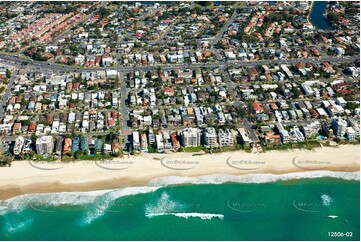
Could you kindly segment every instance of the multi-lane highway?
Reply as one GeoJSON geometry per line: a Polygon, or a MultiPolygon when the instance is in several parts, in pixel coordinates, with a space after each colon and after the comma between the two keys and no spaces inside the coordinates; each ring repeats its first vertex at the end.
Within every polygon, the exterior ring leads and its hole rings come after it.
{"type": "MultiPolygon", "coordinates": [[[[326,56],[328,57],[312,58],[305,58],[301,59],[297,58],[291,59],[258,60],[248,61],[218,61],[207,63],[196,63],[192,64],[192,68],[197,68],[201,67],[206,68],[213,68],[236,67],[248,67],[260,65],[277,64],[293,64],[297,62],[309,63],[313,63],[317,64],[326,61],[333,63],[345,63],[357,61],[359,60],[359,56],[343,57],[334,57],[326,56]]],[[[6,54],[0,53],[0,59],[6,60],[16,65],[21,65],[25,60],[28,64],[38,68],[56,71],[65,71],[72,72],[89,71],[93,71],[109,69],[115,69],[111,67],[96,67],[86,68],[80,67],[68,66],[57,64],[50,64],[46,62],[31,60],[28,58],[22,57],[6,54]]],[[[119,66],[118,69],[119,72],[127,73],[131,71],[147,71],[156,68],[160,67],[165,70],[171,70],[175,68],[188,68],[190,65],[187,63],[181,63],[179,64],[160,64],[141,66],[119,66]]]]}

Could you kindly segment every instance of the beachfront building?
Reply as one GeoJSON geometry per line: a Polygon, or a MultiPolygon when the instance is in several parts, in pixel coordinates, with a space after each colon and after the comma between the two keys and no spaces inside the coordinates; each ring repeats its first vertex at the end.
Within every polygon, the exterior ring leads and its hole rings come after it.
{"type": "Polygon", "coordinates": [[[89,140],[87,136],[81,136],[80,141],[80,148],[84,153],[84,151],[88,152],[89,150],[89,140]]]}
{"type": "Polygon", "coordinates": [[[290,140],[299,142],[303,142],[305,139],[304,135],[302,133],[298,127],[295,127],[291,128],[289,132],[290,140]]]}
{"type": "Polygon", "coordinates": [[[226,129],[224,130],[220,129],[218,132],[218,138],[220,147],[221,146],[232,146],[234,143],[233,135],[231,130],[230,129],[226,129]]]}
{"type": "Polygon", "coordinates": [[[360,136],[360,128],[358,123],[358,119],[348,118],[347,121],[348,125],[353,128],[356,134],[356,136],[360,136]]]}
{"type": "Polygon", "coordinates": [[[204,129],[203,137],[204,145],[210,147],[214,147],[218,146],[217,138],[217,134],[215,128],[211,127],[207,127],[209,128],[204,129]]]}
{"type": "Polygon", "coordinates": [[[140,146],[139,133],[138,131],[134,131],[132,134],[133,147],[133,151],[138,152],[140,151],[140,146]]]}
{"type": "Polygon", "coordinates": [[[24,141],[23,153],[26,154],[30,153],[32,150],[32,140],[29,138],[25,138],[24,141]]]}
{"type": "Polygon", "coordinates": [[[177,136],[176,132],[172,132],[170,136],[171,136],[172,148],[175,152],[176,151],[180,148],[180,144],[177,138],[177,136]]]}
{"type": "Polygon", "coordinates": [[[64,141],[63,149],[63,153],[64,155],[68,154],[67,155],[71,153],[72,139],[70,138],[65,138],[64,141]]]}
{"type": "Polygon", "coordinates": [[[327,137],[329,137],[333,136],[333,129],[332,131],[330,123],[326,120],[323,120],[321,123],[321,130],[323,135],[327,137]]]}
{"type": "Polygon", "coordinates": [[[249,138],[248,134],[244,128],[238,128],[238,132],[241,139],[242,144],[249,145],[251,141],[249,138]]]}
{"type": "Polygon", "coordinates": [[[148,134],[148,138],[150,146],[151,145],[155,142],[155,137],[152,129],[149,129],[148,134]]]}
{"type": "Polygon", "coordinates": [[[346,130],[346,135],[348,139],[348,140],[352,141],[356,139],[356,131],[351,127],[347,127],[346,130]]]}
{"type": "Polygon", "coordinates": [[[281,137],[281,139],[283,143],[291,141],[290,140],[290,136],[288,132],[288,131],[285,130],[282,124],[283,123],[277,122],[276,125],[276,127],[281,137]]]}
{"type": "Polygon", "coordinates": [[[192,128],[188,127],[182,131],[181,136],[183,146],[188,147],[197,146],[201,145],[201,130],[198,128],[192,128]]]}
{"type": "Polygon", "coordinates": [[[310,123],[305,126],[301,127],[301,131],[306,138],[309,137],[313,136],[318,134],[318,133],[321,128],[321,123],[318,121],[317,121],[310,123]]]}
{"type": "Polygon", "coordinates": [[[347,122],[343,119],[341,118],[334,118],[332,121],[331,125],[333,130],[334,134],[339,137],[344,137],[346,133],[347,122]]]}
{"type": "Polygon", "coordinates": [[[276,134],[272,131],[267,131],[264,136],[264,141],[267,143],[277,143],[281,142],[281,138],[279,134],[276,134]]]}
{"type": "Polygon", "coordinates": [[[142,133],[141,136],[141,149],[142,153],[148,153],[148,146],[147,137],[145,133],[142,133]]]}
{"type": "Polygon", "coordinates": [[[79,142],[80,140],[78,136],[77,136],[75,137],[74,137],[72,145],[72,153],[76,153],[79,149],[79,142]]]}
{"type": "Polygon", "coordinates": [[[20,155],[22,151],[24,143],[24,137],[20,136],[18,136],[15,141],[15,143],[13,151],[14,155],[20,155]]]}
{"type": "Polygon", "coordinates": [[[164,152],[164,142],[163,135],[161,134],[157,134],[156,137],[156,142],[157,152],[161,153],[164,152]]]}
{"type": "Polygon", "coordinates": [[[56,140],[55,153],[57,156],[61,156],[63,146],[64,138],[62,137],[60,137],[56,140]]]}
{"type": "Polygon", "coordinates": [[[38,138],[37,137],[36,144],[36,148],[37,154],[42,155],[50,155],[53,151],[54,146],[53,137],[51,136],[42,136],[38,138]]]}
{"type": "Polygon", "coordinates": [[[162,131],[162,132],[164,147],[165,150],[170,150],[172,149],[171,138],[169,132],[170,131],[165,131],[166,130],[162,131]]]}

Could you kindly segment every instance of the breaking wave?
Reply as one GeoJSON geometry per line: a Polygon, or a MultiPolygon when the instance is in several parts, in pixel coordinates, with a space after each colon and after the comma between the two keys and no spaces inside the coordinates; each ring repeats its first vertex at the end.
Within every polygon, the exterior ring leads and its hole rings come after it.
{"type": "Polygon", "coordinates": [[[23,231],[28,228],[29,228],[32,223],[34,219],[32,219],[26,218],[28,219],[23,219],[20,221],[10,221],[6,222],[5,227],[5,228],[8,233],[14,233],[23,231]]]}
{"type": "Polygon", "coordinates": [[[187,219],[191,217],[195,218],[199,218],[203,220],[209,220],[213,218],[223,219],[225,215],[219,214],[205,213],[193,212],[189,212],[189,207],[186,203],[182,203],[178,201],[171,200],[169,193],[163,192],[160,197],[157,201],[146,204],[145,209],[145,216],[150,218],[158,216],[174,216],[183,218],[187,219]]]}
{"type": "Polygon", "coordinates": [[[126,187],[128,188],[119,189],[108,192],[103,195],[98,199],[102,199],[100,203],[99,200],[92,204],[92,209],[88,210],[87,211],[81,222],[82,225],[89,224],[96,219],[100,217],[106,212],[107,208],[111,205],[113,201],[121,197],[130,196],[139,194],[150,193],[155,191],[162,187],[126,187]]]}
{"type": "Polygon", "coordinates": [[[326,177],[333,178],[337,178],[347,180],[360,180],[360,172],[344,172],[322,171],[310,171],[308,172],[299,172],[283,174],[258,174],[232,175],[217,174],[213,175],[209,175],[194,177],[190,177],[170,176],[154,179],[150,181],[148,185],[167,186],[171,185],[190,184],[211,184],[234,183],[267,183],[279,181],[284,181],[297,179],[314,178],[322,178],[326,177]]]}
{"type": "MultiPolygon", "coordinates": [[[[105,213],[109,205],[115,200],[121,197],[129,196],[153,192],[161,187],[147,187],[130,187],[118,189],[86,192],[70,192],[52,193],[30,194],[26,194],[14,197],[0,202],[0,215],[4,216],[9,215],[18,215],[26,209],[32,209],[41,212],[56,212],[60,207],[65,205],[76,206],[84,206],[89,205],[91,209],[86,209],[84,215],[80,221],[80,225],[88,224],[105,213]]],[[[14,221],[8,224],[7,231],[13,231],[20,226],[21,227],[26,227],[25,218],[20,221],[14,221]]]]}
{"type": "Polygon", "coordinates": [[[146,217],[150,217],[163,216],[174,216],[183,218],[187,219],[191,217],[195,218],[199,218],[203,220],[209,220],[213,218],[217,218],[222,220],[224,219],[224,215],[222,214],[201,213],[159,213],[155,214],[147,214],[146,217]]]}

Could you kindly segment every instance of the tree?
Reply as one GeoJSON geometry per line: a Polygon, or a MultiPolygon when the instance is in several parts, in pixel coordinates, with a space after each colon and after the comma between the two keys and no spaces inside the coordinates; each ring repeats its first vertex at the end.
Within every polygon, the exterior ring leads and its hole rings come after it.
{"type": "Polygon", "coordinates": [[[80,157],[82,153],[82,151],[80,150],[76,151],[74,154],[74,158],[76,159],[80,158],[80,157]]]}
{"type": "Polygon", "coordinates": [[[346,106],[344,107],[351,110],[353,110],[359,107],[359,105],[357,103],[353,102],[347,102],[346,106]]]}
{"type": "Polygon", "coordinates": [[[30,121],[28,120],[21,120],[21,124],[24,126],[28,126],[30,123],[30,121]]]}
{"type": "Polygon", "coordinates": [[[70,45],[69,49],[74,52],[75,51],[79,50],[78,49],[78,48],[75,44],[71,44],[73,45],[70,45]]]}
{"type": "Polygon", "coordinates": [[[236,110],[237,113],[240,117],[241,118],[243,119],[244,118],[247,116],[247,110],[243,108],[237,107],[236,110]]]}
{"type": "Polygon", "coordinates": [[[31,141],[34,143],[36,143],[37,138],[38,138],[36,134],[34,132],[31,136],[31,141]]]}
{"type": "Polygon", "coordinates": [[[103,7],[100,7],[98,11],[99,15],[101,15],[102,19],[103,18],[109,15],[110,13],[111,12],[107,9],[103,7]]]}
{"type": "Polygon", "coordinates": [[[8,69],[6,69],[6,78],[11,78],[12,74],[10,70],[8,69]]]}
{"type": "Polygon", "coordinates": [[[300,92],[297,88],[293,88],[292,91],[294,96],[292,96],[296,99],[299,98],[300,92]]]}
{"type": "Polygon", "coordinates": [[[338,137],[336,137],[336,139],[335,137],[333,141],[338,143],[342,140],[338,137]]]}
{"type": "Polygon", "coordinates": [[[12,161],[12,157],[8,155],[1,157],[0,160],[0,167],[3,166],[9,166],[10,168],[12,161]]]}
{"type": "Polygon", "coordinates": [[[327,19],[331,22],[337,22],[338,17],[336,16],[337,15],[331,12],[327,15],[327,19]]]}

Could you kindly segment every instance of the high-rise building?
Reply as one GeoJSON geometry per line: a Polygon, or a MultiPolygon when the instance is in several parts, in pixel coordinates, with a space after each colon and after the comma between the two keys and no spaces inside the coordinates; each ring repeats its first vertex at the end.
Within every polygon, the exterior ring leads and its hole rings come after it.
{"type": "Polygon", "coordinates": [[[214,147],[218,146],[217,138],[217,134],[215,128],[211,127],[207,127],[209,128],[204,129],[203,137],[204,145],[210,147],[214,147]]]}
{"type": "Polygon", "coordinates": [[[234,143],[233,135],[230,129],[226,129],[224,130],[220,129],[218,132],[218,137],[220,146],[232,146],[234,143]]]}
{"type": "Polygon", "coordinates": [[[290,137],[288,131],[285,130],[283,126],[280,122],[277,122],[276,125],[278,131],[281,137],[283,143],[290,141],[290,137]]]}
{"type": "Polygon", "coordinates": [[[145,133],[142,133],[141,136],[141,151],[144,153],[148,153],[148,146],[147,137],[145,133]]]}
{"type": "Polygon", "coordinates": [[[36,141],[36,150],[39,155],[50,155],[53,151],[54,146],[53,137],[51,136],[40,136],[36,141]]]}
{"type": "Polygon", "coordinates": [[[183,146],[188,147],[201,145],[201,130],[198,128],[190,128],[188,127],[182,131],[181,136],[183,146]]]}
{"type": "Polygon", "coordinates": [[[140,143],[139,136],[139,132],[135,131],[132,134],[132,136],[133,140],[132,138],[133,146],[133,151],[139,152],[140,150],[140,143]]]}
{"type": "Polygon", "coordinates": [[[340,118],[334,118],[332,121],[331,125],[335,135],[341,137],[343,137],[345,135],[346,131],[347,123],[344,119],[340,118]]]}

